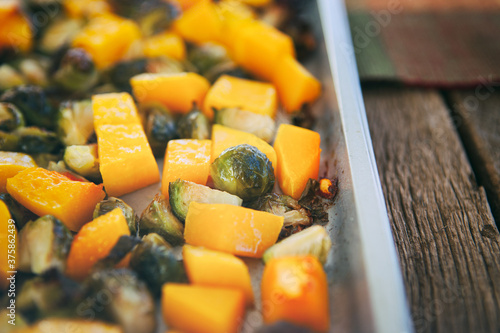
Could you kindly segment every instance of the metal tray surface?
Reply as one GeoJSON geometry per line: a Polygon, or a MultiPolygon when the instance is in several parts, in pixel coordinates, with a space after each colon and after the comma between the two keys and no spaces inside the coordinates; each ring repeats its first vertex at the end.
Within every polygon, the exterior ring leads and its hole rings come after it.
{"type": "MultiPolygon", "coordinates": [[[[329,211],[330,220],[327,226],[333,244],[325,267],[329,283],[331,332],[350,332],[411,333],[413,329],[406,300],[401,273],[378,175],[361,92],[344,2],[340,0],[318,0],[309,2],[307,10],[303,13],[313,24],[319,41],[318,52],[305,66],[323,83],[323,95],[315,105],[313,112],[317,120],[314,130],[320,133],[322,140],[322,164],[320,170],[320,176],[339,177],[339,190],[335,203],[329,211]]],[[[248,310],[241,332],[253,332],[262,325],[260,297],[260,282],[264,266],[261,260],[245,259],[249,267],[256,299],[256,308],[248,310]]],[[[138,212],[142,212],[160,189],[157,184],[121,197],[138,212]]],[[[160,325],[157,332],[165,332],[165,327],[158,313],[160,325]]],[[[159,166],[162,171],[163,160],[159,160],[159,166]]]]}

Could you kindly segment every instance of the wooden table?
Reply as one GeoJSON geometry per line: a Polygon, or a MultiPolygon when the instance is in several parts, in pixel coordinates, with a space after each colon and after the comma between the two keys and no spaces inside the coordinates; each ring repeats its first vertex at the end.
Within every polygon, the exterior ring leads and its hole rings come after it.
{"type": "Polygon", "coordinates": [[[364,99],[375,153],[393,234],[400,261],[410,308],[416,332],[500,332],[500,237],[495,221],[500,224],[500,86],[479,86],[475,89],[463,91],[446,91],[412,88],[383,84],[363,85],[364,99]]]}

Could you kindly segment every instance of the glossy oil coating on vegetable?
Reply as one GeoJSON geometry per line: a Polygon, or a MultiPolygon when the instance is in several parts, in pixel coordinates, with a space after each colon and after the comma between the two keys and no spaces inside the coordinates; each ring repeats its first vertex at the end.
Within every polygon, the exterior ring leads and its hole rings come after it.
{"type": "Polygon", "coordinates": [[[13,177],[19,172],[28,168],[32,167],[36,167],[36,163],[31,156],[26,154],[20,153],[0,151],[0,192],[6,192],[6,187],[7,179],[13,177]]]}

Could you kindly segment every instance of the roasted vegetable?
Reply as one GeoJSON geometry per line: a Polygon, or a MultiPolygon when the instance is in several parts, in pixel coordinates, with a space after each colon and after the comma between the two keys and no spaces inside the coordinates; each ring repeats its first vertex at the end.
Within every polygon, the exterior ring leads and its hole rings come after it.
{"type": "Polygon", "coordinates": [[[159,34],[144,39],[143,44],[143,48],[144,56],[148,58],[161,57],[163,56],[172,58],[180,61],[185,59],[186,55],[186,49],[185,44],[182,38],[176,34],[170,31],[166,31],[159,34]]]}
{"type": "Polygon", "coordinates": [[[0,257],[0,292],[6,290],[10,284],[10,276],[9,272],[16,270],[19,264],[15,259],[13,260],[9,258],[8,254],[16,254],[19,247],[18,234],[16,228],[16,226],[12,220],[12,216],[5,202],[0,201],[0,227],[5,231],[0,234],[0,251],[2,251],[7,255],[0,257]]]}
{"type": "Polygon", "coordinates": [[[82,20],[73,18],[59,17],[52,21],[46,29],[42,32],[42,36],[38,42],[38,48],[43,52],[49,54],[54,54],[64,46],[69,43],[82,27],[84,22],[82,20]]]}
{"type": "Polygon", "coordinates": [[[142,213],[139,222],[139,235],[143,236],[152,233],[156,233],[162,237],[168,242],[173,245],[179,245],[184,242],[184,238],[183,234],[184,228],[183,224],[178,220],[172,212],[169,202],[163,195],[157,194],[153,200],[142,213]]]}
{"type": "Polygon", "coordinates": [[[18,138],[18,145],[17,149],[18,151],[30,154],[37,153],[57,153],[61,148],[61,143],[59,139],[55,133],[50,131],[45,130],[37,127],[22,127],[13,132],[18,138]]]}
{"type": "Polygon", "coordinates": [[[202,246],[211,249],[246,257],[261,258],[265,250],[274,244],[278,238],[280,232],[283,225],[283,217],[242,207],[224,204],[207,204],[192,202],[186,218],[184,235],[186,243],[197,246],[202,246]]]}
{"type": "Polygon", "coordinates": [[[143,73],[147,72],[147,66],[148,60],[143,58],[139,59],[135,59],[116,63],[110,70],[109,77],[111,81],[118,89],[131,93],[132,89],[130,83],[130,79],[134,76],[143,73]]]}
{"type": "Polygon", "coordinates": [[[317,224],[306,229],[294,234],[269,248],[264,254],[263,257],[264,262],[266,263],[273,258],[301,255],[311,255],[315,257],[323,264],[325,263],[332,244],[329,236],[325,228],[317,224]]]}
{"type": "Polygon", "coordinates": [[[150,333],[154,332],[156,328],[155,311],[154,299],[144,283],[138,279],[135,273],[127,269],[110,269],[96,272],[92,274],[86,282],[89,287],[89,293],[88,298],[93,301],[93,309],[102,309],[98,316],[106,320],[110,320],[119,324],[123,329],[125,333],[150,333]],[[102,294],[106,294],[104,299],[102,294]]]}
{"type": "Polygon", "coordinates": [[[0,131],[10,132],[16,129],[25,125],[24,117],[17,107],[12,104],[8,103],[0,103],[0,131]]]}
{"type": "MultiPolygon", "coordinates": [[[[198,73],[206,77],[210,77],[212,79],[217,79],[216,74],[227,68],[231,68],[235,66],[229,57],[226,49],[220,45],[209,43],[205,43],[198,47],[192,48],[188,55],[188,59],[196,68],[198,73]]],[[[212,83],[214,81],[209,79],[212,83]]]]}
{"type": "Polygon", "coordinates": [[[12,133],[8,133],[6,132],[0,131],[0,150],[7,151],[18,151],[19,145],[19,137],[16,135],[12,133]]]}
{"type": "Polygon", "coordinates": [[[51,162],[52,162],[56,163],[62,159],[62,156],[58,153],[59,154],[42,153],[38,153],[36,154],[30,154],[33,158],[38,166],[43,168],[47,168],[50,163],[51,162]]]}
{"type": "Polygon", "coordinates": [[[256,330],[256,333],[280,333],[284,332],[291,333],[312,333],[312,331],[308,328],[302,326],[298,326],[289,322],[285,321],[278,321],[274,323],[269,325],[265,325],[256,330]]]}
{"type": "Polygon", "coordinates": [[[64,162],[65,161],[60,161],[56,162],[50,161],[46,169],[50,171],[55,171],[65,176],[71,180],[75,181],[88,182],[88,180],[80,175],[73,172],[69,170],[64,162]]]}
{"type": "Polygon", "coordinates": [[[33,84],[42,87],[48,86],[49,82],[47,72],[50,65],[50,60],[41,56],[32,57],[23,59],[19,61],[18,66],[19,69],[29,84],[33,84]]]}
{"type": "Polygon", "coordinates": [[[80,175],[91,180],[95,181],[99,181],[101,177],[99,170],[99,162],[97,154],[97,145],[94,144],[90,145],[74,145],[66,147],[64,155],[64,161],[67,166],[74,171],[80,175]]]}
{"type": "Polygon", "coordinates": [[[91,101],[89,100],[83,100],[81,101],[68,101],[61,103],[59,110],[58,123],[58,133],[63,143],[68,146],[73,145],[85,145],[94,131],[93,116],[91,101]]]}
{"type": "Polygon", "coordinates": [[[27,168],[34,167],[36,166],[36,164],[31,156],[21,153],[10,152],[4,151],[0,151],[0,192],[6,192],[6,185],[7,179],[13,177],[19,172],[27,168]]]}
{"type": "Polygon", "coordinates": [[[91,271],[97,271],[105,269],[120,268],[125,268],[129,266],[130,259],[132,250],[139,244],[141,240],[137,236],[122,235],[111,249],[107,255],[107,256],[101,259],[94,264],[91,271]]]}
{"type": "Polygon", "coordinates": [[[269,142],[274,138],[275,130],[275,121],[267,115],[259,114],[238,108],[223,108],[218,110],[214,110],[214,123],[239,130],[245,132],[253,134],[264,141],[269,142]]]}
{"type": "Polygon", "coordinates": [[[169,140],[177,139],[178,135],[175,120],[172,114],[161,104],[154,104],[142,108],[147,115],[145,130],[148,140],[148,141],[155,156],[159,157],[164,155],[169,140]]]}
{"type": "Polygon", "coordinates": [[[170,205],[175,216],[182,222],[184,222],[188,211],[189,205],[191,202],[228,204],[237,206],[241,206],[243,200],[238,197],[229,193],[213,189],[210,188],[210,187],[183,180],[179,179],[169,184],[169,197],[170,205]]]}
{"type": "Polygon", "coordinates": [[[155,233],[151,233],[143,237],[141,243],[136,246],[132,253],[130,261],[130,266],[148,286],[154,295],[159,295],[162,285],[167,282],[185,282],[186,276],[182,262],[177,259],[171,250],[171,247],[162,237],[155,233]]]}
{"type": "Polygon", "coordinates": [[[2,64],[0,67],[0,91],[8,89],[25,84],[26,82],[24,77],[14,68],[8,64],[2,64]]]}
{"type": "Polygon", "coordinates": [[[33,213],[15,200],[10,194],[6,193],[0,193],[0,200],[5,203],[10,213],[16,224],[18,230],[22,229],[25,226],[27,222],[39,218],[33,213]]]}
{"type": "Polygon", "coordinates": [[[180,138],[187,139],[197,139],[199,140],[210,139],[211,131],[211,126],[210,122],[206,116],[202,112],[196,108],[180,118],[177,124],[177,128],[180,138]]]}
{"type": "Polygon", "coordinates": [[[137,231],[137,218],[135,212],[132,207],[131,207],[122,200],[118,198],[113,197],[109,197],[96,205],[93,215],[94,219],[102,215],[104,215],[116,208],[120,208],[127,222],[131,235],[136,235],[137,231]]]}
{"type": "Polygon", "coordinates": [[[58,86],[67,91],[74,92],[85,92],[94,86],[98,80],[98,73],[90,55],[83,49],[79,48],[72,48],[67,51],[58,65],[58,68],[53,75],[53,80],[58,86]]]}
{"type": "Polygon", "coordinates": [[[210,168],[210,174],[217,189],[223,190],[235,195],[245,200],[251,200],[267,193],[273,189],[275,179],[273,166],[267,157],[263,153],[253,146],[244,144],[229,148],[222,153],[212,164],[210,168]]]}
{"type": "MultiPolygon", "coordinates": [[[[110,324],[103,321],[91,321],[83,319],[59,318],[47,318],[39,321],[25,330],[19,331],[20,332],[69,332],[75,330],[81,332],[104,333],[123,333],[123,330],[117,325],[110,324]]],[[[16,317],[16,327],[19,325],[16,317]]]]}
{"type": "Polygon", "coordinates": [[[71,233],[60,220],[50,215],[46,215],[34,221],[29,222],[21,229],[19,247],[19,269],[25,271],[32,272],[36,274],[40,274],[52,268],[59,270],[61,272],[65,272],[66,260],[73,238],[71,233]]]}
{"type": "Polygon", "coordinates": [[[42,88],[35,86],[25,85],[27,86],[17,86],[6,91],[1,95],[0,100],[2,102],[6,102],[14,104],[22,113],[26,121],[27,125],[41,126],[47,128],[53,128],[57,113],[57,109],[53,108],[50,104],[42,88]]]}

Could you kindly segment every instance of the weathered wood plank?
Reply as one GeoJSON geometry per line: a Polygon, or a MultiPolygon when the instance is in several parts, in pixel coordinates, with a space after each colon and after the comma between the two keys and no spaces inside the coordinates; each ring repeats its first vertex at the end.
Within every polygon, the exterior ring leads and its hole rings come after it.
{"type": "Polygon", "coordinates": [[[476,185],[472,171],[443,99],[434,91],[399,88],[364,88],[365,103],[379,172],[394,236],[399,255],[416,332],[500,332],[500,237],[489,210],[483,189],[476,185]]]}
{"type": "Polygon", "coordinates": [[[500,223],[500,92],[498,87],[485,85],[483,86],[478,86],[477,89],[468,91],[454,91],[447,95],[450,104],[456,116],[456,125],[465,147],[479,184],[485,188],[492,211],[498,226],[500,223]]]}

